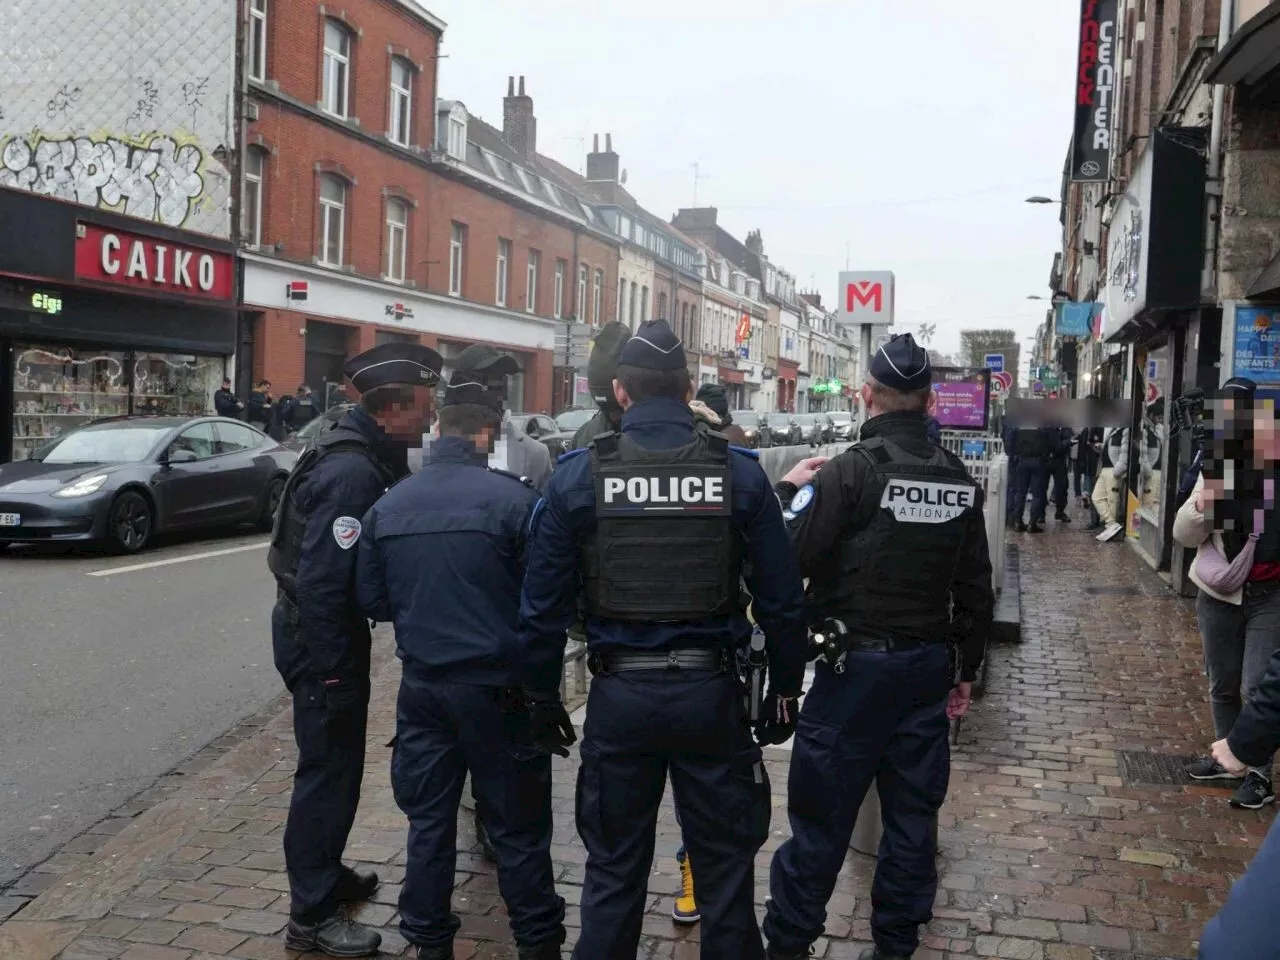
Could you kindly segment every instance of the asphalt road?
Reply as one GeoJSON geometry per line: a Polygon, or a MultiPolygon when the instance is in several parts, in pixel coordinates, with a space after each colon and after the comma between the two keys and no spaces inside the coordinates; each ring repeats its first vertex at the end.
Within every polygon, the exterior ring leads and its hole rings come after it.
{"type": "Polygon", "coordinates": [[[131,558],[61,549],[0,548],[0,890],[65,843],[282,691],[271,657],[269,619],[275,586],[265,567],[266,537],[234,533],[170,542],[131,558]]]}

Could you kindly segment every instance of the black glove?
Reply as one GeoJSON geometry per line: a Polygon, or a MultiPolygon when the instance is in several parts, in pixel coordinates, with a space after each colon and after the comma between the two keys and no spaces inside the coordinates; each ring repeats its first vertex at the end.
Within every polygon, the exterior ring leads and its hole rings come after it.
{"type": "Polygon", "coordinates": [[[778,745],[786,742],[794,733],[799,714],[798,697],[784,697],[772,692],[765,697],[761,707],[760,719],[755,728],[755,736],[759,746],[778,745]]]}
{"type": "Polygon", "coordinates": [[[577,741],[571,720],[560,700],[558,693],[547,694],[525,690],[528,708],[533,746],[546,753],[553,753],[567,758],[569,754],[568,747],[577,741]]]}

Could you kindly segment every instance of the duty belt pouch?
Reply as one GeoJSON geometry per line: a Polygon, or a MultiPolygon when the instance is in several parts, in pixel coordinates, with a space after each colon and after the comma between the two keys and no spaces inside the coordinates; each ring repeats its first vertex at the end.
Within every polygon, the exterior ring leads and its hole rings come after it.
{"type": "Polygon", "coordinates": [[[593,441],[590,452],[596,497],[596,530],[583,547],[585,597],[591,616],[633,621],[690,621],[726,615],[738,609],[742,550],[732,524],[732,483],[727,440],[718,434],[698,434],[686,446],[664,450],[646,450],[625,437],[607,433],[593,441]]]}

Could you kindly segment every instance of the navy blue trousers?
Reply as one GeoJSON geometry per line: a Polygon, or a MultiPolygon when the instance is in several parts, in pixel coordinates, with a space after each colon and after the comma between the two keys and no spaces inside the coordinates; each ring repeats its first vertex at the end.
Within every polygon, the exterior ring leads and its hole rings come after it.
{"type": "Polygon", "coordinates": [[[763,960],[763,947],[754,910],[754,858],[769,834],[770,792],[759,749],[744,723],[740,688],[731,674],[688,671],[638,671],[597,675],[591,684],[577,788],[577,828],[588,852],[581,906],[582,931],[573,955],[576,960],[636,960],[647,899],[647,886],[654,854],[656,821],[668,774],[678,806],[684,840],[697,885],[702,960],[763,960]]]}
{"type": "Polygon", "coordinates": [[[827,906],[847,853],[859,810],[873,779],[879,792],[884,829],[872,889],[872,928],[874,941],[885,952],[910,956],[919,944],[918,926],[931,920],[937,886],[935,829],[937,813],[945,799],[949,776],[948,722],[944,711],[951,680],[948,648],[942,643],[896,653],[851,652],[841,675],[819,661],[812,688],[804,700],[794,743],[788,788],[788,808],[792,837],[779,848],[772,862],[764,934],[772,946],[786,952],[802,952],[823,934],[827,906]]]}
{"type": "Polygon", "coordinates": [[[1027,497],[1029,493],[1032,501],[1030,523],[1041,524],[1045,523],[1049,473],[1048,465],[1045,459],[1029,457],[1020,457],[1015,471],[1013,521],[1020,522],[1024,514],[1027,497]]]}
{"type": "Polygon", "coordinates": [[[1280,883],[1280,820],[1274,820],[1263,843],[1242,877],[1237,880],[1221,910],[1209,921],[1200,938],[1198,960],[1233,960],[1274,955],[1280,934],[1280,914],[1276,909],[1275,895],[1280,883]]]}
{"type": "Polygon", "coordinates": [[[1069,501],[1069,472],[1068,463],[1064,458],[1050,461],[1049,474],[1053,483],[1051,501],[1058,512],[1064,511],[1069,501]]]}
{"type": "Polygon", "coordinates": [[[518,946],[564,942],[564,901],[556,894],[550,848],[553,830],[550,757],[529,746],[527,716],[503,714],[497,688],[424,679],[405,669],[397,702],[397,730],[391,769],[392,788],[397,803],[409,820],[406,875],[399,903],[402,933],[411,943],[430,946],[450,943],[461,923],[451,909],[456,865],[457,816],[465,777],[469,770],[479,813],[498,860],[498,883],[518,946]]]}

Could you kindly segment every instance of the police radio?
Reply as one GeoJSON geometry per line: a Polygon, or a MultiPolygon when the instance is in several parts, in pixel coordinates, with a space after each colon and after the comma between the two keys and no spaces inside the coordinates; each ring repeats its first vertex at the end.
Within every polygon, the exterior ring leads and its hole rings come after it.
{"type": "Polygon", "coordinates": [[[844,622],[835,618],[826,618],[812,635],[813,642],[810,649],[810,659],[822,659],[838,674],[844,674],[848,649],[847,645],[848,629],[844,622]]]}

